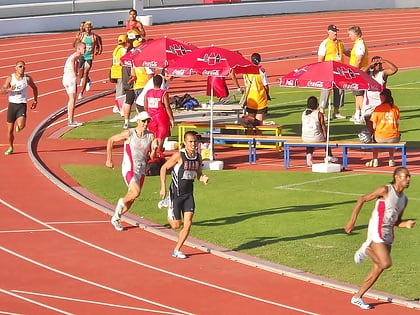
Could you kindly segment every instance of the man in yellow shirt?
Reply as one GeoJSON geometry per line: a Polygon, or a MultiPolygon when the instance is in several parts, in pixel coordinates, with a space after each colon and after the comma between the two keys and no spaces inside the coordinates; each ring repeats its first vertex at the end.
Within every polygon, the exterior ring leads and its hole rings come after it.
{"type": "MultiPolygon", "coordinates": [[[[336,25],[330,25],[327,27],[328,37],[322,41],[319,47],[318,52],[318,62],[329,61],[334,60],[332,61],[344,62],[344,52],[345,50],[343,41],[339,40],[337,37],[337,31],[339,31],[336,25]]],[[[339,89],[335,87],[333,88],[334,102],[334,109],[333,118],[340,119],[345,119],[346,117],[340,114],[339,110],[344,104],[344,90],[339,89]]],[[[319,103],[320,111],[323,112],[328,105],[328,101],[330,93],[330,89],[322,89],[321,91],[319,103]]]]}
{"type": "Polygon", "coordinates": [[[119,35],[118,39],[118,43],[113,51],[112,56],[112,65],[110,69],[110,78],[111,82],[116,82],[116,91],[115,96],[116,102],[114,108],[114,112],[120,112],[122,106],[123,100],[121,104],[117,102],[123,94],[124,96],[124,91],[122,83],[122,66],[120,65],[120,61],[121,57],[125,54],[127,50],[125,48],[127,40],[127,35],[123,34],[124,35],[119,35]]]}

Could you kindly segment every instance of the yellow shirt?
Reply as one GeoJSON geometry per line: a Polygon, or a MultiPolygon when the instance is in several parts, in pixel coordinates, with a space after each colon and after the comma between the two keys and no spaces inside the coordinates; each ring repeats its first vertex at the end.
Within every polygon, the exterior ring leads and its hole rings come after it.
{"type": "Polygon", "coordinates": [[[265,80],[263,77],[266,73],[261,73],[261,69],[259,74],[248,74],[244,75],[244,80],[246,85],[249,90],[247,97],[246,107],[251,109],[258,110],[266,108],[268,105],[268,101],[267,94],[265,88],[265,80]]]}
{"type": "Polygon", "coordinates": [[[326,53],[324,59],[324,61],[328,61],[332,60],[342,62],[344,61],[344,43],[340,40],[338,40],[334,41],[329,38],[327,38],[325,44],[326,49],[326,53]]]}
{"type": "Polygon", "coordinates": [[[111,72],[110,77],[114,79],[121,79],[122,77],[122,66],[120,65],[120,61],[121,57],[125,54],[125,50],[122,45],[118,45],[114,50],[112,54],[113,59],[113,63],[111,67],[111,72]]]}
{"type": "Polygon", "coordinates": [[[353,47],[351,51],[350,59],[349,64],[353,66],[355,65],[357,57],[356,52],[356,50],[357,46],[361,43],[359,43],[361,40],[364,47],[365,52],[362,58],[362,60],[359,66],[359,70],[360,69],[368,65],[369,64],[368,55],[368,50],[366,45],[362,38],[357,38],[354,43],[353,47]]]}

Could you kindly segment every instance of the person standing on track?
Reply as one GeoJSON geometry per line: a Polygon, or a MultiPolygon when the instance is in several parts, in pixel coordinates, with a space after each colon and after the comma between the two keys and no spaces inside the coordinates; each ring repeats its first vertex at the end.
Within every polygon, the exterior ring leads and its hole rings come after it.
{"type": "Polygon", "coordinates": [[[18,132],[25,128],[26,124],[27,108],[27,101],[28,97],[27,95],[28,85],[33,89],[33,102],[30,108],[35,109],[38,103],[38,89],[32,77],[25,73],[25,62],[22,60],[16,61],[15,72],[8,76],[2,88],[2,93],[9,93],[8,98],[9,102],[7,114],[7,134],[9,147],[4,154],[9,155],[14,152],[14,130],[18,132]]]}
{"type": "Polygon", "coordinates": [[[118,232],[124,230],[120,223],[121,216],[130,209],[134,202],[140,195],[145,179],[146,165],[148,158],[152,159],[156,156],[157,144],[156,140],[152,132],[148,131],[147,127],[151,120],[150,116],[145,110],[136,116],[137,122],[137,126],[123,131],[109,138],[107,144],[107,153],[106,166],[110,168],[114,167],[112,156],[113,146],[115,142],[124,141],[124,149],[122,167],[122,172],[123,178],[128,188],[126,195],[118,200],[111,222],[114,227],[118,232]]]}
{"type": "Polygon", "coordinates": [[[202,161],[201,156],[197,150],[198,140],[195,132],[189,131],[184,134],[184,148],[173,154],[165,163],[161,168],[160,173],[161,187],[160,192],[160,196],[163,200],[166,195],[166,175],[168,170],[172,169],[172,179],[169,190],[169,194],[170,200],[168,210],[168,222],[172,229],[178,229],[182,227],[179,234],[178,240],[172,254],[173,257],[183,259],[188,257],[180,250],[187,238],[190,232],[195,209],[195,204],[193,192],[193,183],[195,178],[207,185],[208,177],[202,173],[202,161]]]}
{"type": "Polygon", "coordinates": [[[74,120],[74,113],[76,100],[77,90],[77,72],[81,56],[85,53],[86,49],[86,45],[82,42],[78,42],[75,46],[75,51],[67,59],[64,66],[64,71],[62,81],[62,83],[65,88],[68,98],[67,108],[68,112],[68,126],[75,127],[80,126],[83,124],[74,120]]]}
{"type": "MultiPolygon", "coordinates": [[[[322,41],[319,47],[318,52],[318,62],[329,61],[333,60],[339,62],[344,62],[344,53],[345,49],[343,41],[342,41],[337,38],[337,33],[339,30],[336,25],[329,25],[327,28],[328,37],[322,41]]],[[[344,106],[344,90],[340,89],[334,86],[332,90],[334,96],[333,101],[334,110],[333,114],[333,118],[338,119],[345,119],[345,116],[341,115],[339,111],[340,107],[344,106]]],[[[319,103],[320,105],[320,110],[323,114],[326,107],[328,107],[328,102],[331,90],[327,89],[322,89],[321,91],[319,103]]]]}
{"type": "Polygon", "coordinates": [[[368,256],[372,259],[374,266],[364,281],[357,293],[351,298],[351,303],[363,309],[369,309],[373,307],[362,300],[362,296],[372,287],[384,270],[390,268],[392,264],[390,253],[392,244],[394,239],[394,226],[411,229],[415,224],[415,220],[402,220],[403,213],[407,205],[407,198],[403,192],[409,186],[411,177],[409,171],[404,167],[399,167],[394,170],[392,182],[390,184],[381,186],[372,192],[364,195],[358,199],[349,221],[344,229],[347,234],[350,234],[354,228],[358,215],[361,210],[364,203],[376,199],[376,203],[369,222],[368,229],[367,239],[357,251],[354,256],[354,262],[359,265],[361,261],[368,256]]]}

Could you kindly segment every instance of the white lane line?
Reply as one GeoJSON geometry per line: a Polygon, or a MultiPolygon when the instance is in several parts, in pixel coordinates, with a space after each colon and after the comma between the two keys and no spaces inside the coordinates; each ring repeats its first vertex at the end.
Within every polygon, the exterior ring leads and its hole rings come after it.
{"type": "Polygon", "coordinates": [[[309,184],[318,183],[326,181],[328,181],[336,179],[341,179],[349,177],[360,176],[365,175],[363,174],[350,174],[348,175],[344,175],[332,177],[325,178],[312,180],[304,182],[291,184],[279,186],[275,187],[275,189],[289,189],[296,186],[300,186],[309,184]]]}
{"type": "MultiPolygon", "coordinates": [[[[88,242],[77,237],[67,233],[43,222],[17,208],[8,203],[1,199],[0,198],[0,203],[1,203],[18,213],[25,217],[30,219],[40,224],[41,225],[51,229],[64,236],[108,254],[118,258],[146,268],[188,281],[212,288],[218,290],[250,299],[256,301],[296,311],[307,314],[317,314],[308,311],[268,300],[243,293],[219,286],[186,276],[179,274],[163,269],[147,264],[134,260],[88,242]]],[[[110,288],[111,291],[115,289],[110,288]]],[[[0,249],[4,249],[2,246],[0,249]]]]}
{"type": "Polygon", "coordinates": [[[72,315],[72,313],[67,312],[51,306],[38,302],[33,300],[8,291],[1,288],[0,287],[0,292],[1,292],[5,294],[13,296],[13,297],[21,299],[26,301],[37,305],[43,307],[57,312],[63,314],[72,315]]]}
{"type": "Polygon", "coordinates": [[[113,304],[104,302],[100,302],[89,300],[72,298],[63,296],[52,295],[20,290],[12,290],[10,291],[15,292],[23,294],[32,295],[50,298],[62,300],[72,301],[90,304],[92,304],[104,306],[108,306],[118,308],[134,310],[143,311],[152,313],[165,314],[173,315],[180,314],[178,313],[168,312],[149,309],[129,306],[117,304],[113,304]]]}
{"type": "Polygon", "coordinates": [[[146,299],[133,295],[129,293],[112,288],[92,281],[79,277],[57,269],[36,261],[32,259],[17,253],[2,246],[0,246],[0,249],[10,254],[40,267],[59,274],[69,278],[83,282],[88,284],[94,286],[116,293],[122,295],[144,302],[161,307],[173,310],[178,312],[182,314],[192,314],[187,312],[179,310],[175,308],[168,306],[146,299]]]}

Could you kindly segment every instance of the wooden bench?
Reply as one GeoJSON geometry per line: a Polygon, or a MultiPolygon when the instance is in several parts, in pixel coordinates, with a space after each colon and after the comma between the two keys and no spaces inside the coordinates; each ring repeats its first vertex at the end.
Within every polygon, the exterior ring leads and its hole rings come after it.
{"type": "MultiPolygon", "coordinates": [[[[271,132],[273,136],[277,137],[281,136],[282,130],[282,125],[263,125],[257,126],[253,128],[247,128],[240,124],[226,123],[214,123],[212,128],[217,129],[236,130],[238,136],[242,132],[246,135],[245,133],[271,132]]],[[[185,132],[191,129],[204,128],[210,129],[210,124],[207,120],[207,122],[182,122],[178,124],[178,143],[182,143],[185,132]]],[[[279,151],[279,142],[275,141],[270,142],[275,144],[266,144],[258,147],[265,148],[276,148],[277,151],[279,151]]],[[[236,139],[227,137],[229,138],[224,139],[218,138],[218,140],[231,142],[235,142],[236,139]]],[[[270,143],[269,141],[259,141],[261,142],[270,143]]],[[[244,142],[243,138],[242,141],[236,141],[239,142],[244,142]]],[[[214,136],[219,134],[213,133],[214,136]]],[[[235,146],[235,143],[230,145],[235,146]]]]}

